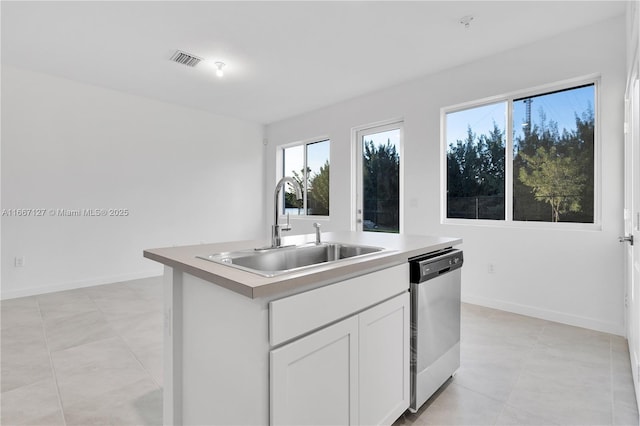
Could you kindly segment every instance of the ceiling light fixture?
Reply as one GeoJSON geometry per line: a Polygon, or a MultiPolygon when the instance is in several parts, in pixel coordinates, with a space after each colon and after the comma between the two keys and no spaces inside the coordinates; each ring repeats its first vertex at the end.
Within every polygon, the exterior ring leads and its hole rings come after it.
{"type": "Polygon", "coordinates": [[[474,17],[472,15],[468,15],[461,18],[460,17],[459,23],[465,27],[465,29],[469,29],[471,21],[473,21],[474,17]]]}
{"type": "Polygon", "coordinates": [[[218,61],[219,62],[215,62],[216,70],[216,74],[218,77],[222,77],[224,76],[224,72],[223,69],[226,65],[225,63],[218,61]]]}

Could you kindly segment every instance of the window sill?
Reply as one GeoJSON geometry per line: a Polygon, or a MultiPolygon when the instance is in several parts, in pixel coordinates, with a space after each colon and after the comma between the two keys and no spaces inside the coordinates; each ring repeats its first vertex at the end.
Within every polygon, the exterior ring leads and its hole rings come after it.
{"type": "MultiPolygon", "coordinates": [[[[289,220],[299,220],[320,221],[330,221],[330,216],[325,216],[303,215],[289,215],[289,220]]],[[[287,215],[280,215],[279,217],[280,221],[286,221],[287,219],[287,215]]]]}
{"type": "Polygon", "coordinates": [[[556,223],[550,222],[540,222],[493,220],[483,219],[455,219],[448,218],[441,220],[441,224],[448,225],[480,227],[495,228],[518,229],[565,231],[602,231],[602,225],[599,223],[578,223],[560,222],[556,223]]]}

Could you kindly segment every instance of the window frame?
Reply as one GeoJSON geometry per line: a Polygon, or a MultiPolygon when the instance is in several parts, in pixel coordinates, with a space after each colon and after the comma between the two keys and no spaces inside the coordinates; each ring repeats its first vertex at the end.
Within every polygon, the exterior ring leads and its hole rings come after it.
{"type": "Polygon", "coordinates": [[[494,96],[440,108],[440,208],[441,224],[489,227],[540,229],[586,230],[595,231],[602,231],[601,175],[602,147],[600,132],[600,90],[601,78],[600,74],[594,74],[494,96]],[[556,91],[568,90],[590,84],[594,85],[593,111],[594,115],[594,212],[593,223],[589,223],[513,220],[513,102],[517,99],[539,96],[556,91]],[[447,218],[447,152],[448,148],[446,131],[447,125],[446,114],[492,104],[506,101],[505,124],[505,220],[485,219],[447,218]]]}
{"type": "MultiPolygon", "coordinates": [[[[312,138],[277,146],[276,154],[276,166],[278,171],[277,180],[281,179],[282,177],[286,176],[284,169],[284,153],[286,149],[302,146],[304,158],[303,159],[304,182],[307,182],[307,146],[317,143],[324,142],[329,142],[329,165],[331,165],[331,138],[326,135],[312,138]]],[[[331,218],[331,204],[329,205],[329,215],[310,215],[306,213],[309,210],[307,208],[308,192],[307,188],[302,188],[303,194],[303,210],[305,214],[294,215],[290,217],[296,219],[317,219],[324,220],[331,218]]],[[[286,190],[286,186],[284,190],[280,192],[278,199],[278,216],[285,219],[286,215],[284,209],[284,199],[286,190]]],[[[331,200],[331,189],[330,191],[329,200],[331,200]]],[[[329,179],[331,183],[331,177],[329,179]]]]}

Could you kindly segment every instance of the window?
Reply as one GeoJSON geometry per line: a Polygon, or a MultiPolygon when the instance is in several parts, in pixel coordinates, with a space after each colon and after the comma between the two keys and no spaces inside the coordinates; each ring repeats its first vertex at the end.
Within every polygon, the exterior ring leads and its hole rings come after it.
{"type": "Polygon", "coordinates": [[[357,178],[358,182],[357,197],[357,212],[356,217],[357,229],[362,231],[400,233],[400,199],[401,195],[400,176],[400,154],[402,141],[403,125],[400,121],[390,124],[364,129],[357,132],[357,178]]]}
{"type": "Polygon", "coordinates": [[[307,143],[290,147],[283,148],[283,176],[291,176],[298,182],[303,190],[303,200],[297,200],[295,192],[288,184],[284,197],[284,213],[293,215],[329,216],[329,192],[330,170],[329,162],[330,144],[329,139],[319,142],[307,143]]]}
{"type": "Polygon", "coordinates": [[[447,114],[447,218],[484,219],[505,220],[505,154],[506,102],[499,102],[447,114]]]}
{"type": "Polygon", "coordinates": [[[595,223],[595,122],[594,109],[596,84],[591,82],[583,85],[540,93],[509,97],[500,101],[468,108],[445,111],[444,120],[446,151],[446,219],[476,219],[539,222],[595,223]]]}

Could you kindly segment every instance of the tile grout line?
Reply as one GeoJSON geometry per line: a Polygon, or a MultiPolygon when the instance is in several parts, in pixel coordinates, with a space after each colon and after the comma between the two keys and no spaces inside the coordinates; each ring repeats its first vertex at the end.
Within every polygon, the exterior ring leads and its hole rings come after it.
{"type": "MultiPolygon", "coordinates": [[[[138,363],[147,375],[158,388],[164,391],[163,387],[158,383],[152,373],[149,371],[138,357],[130,346],[124,338],[119,332],[116,332],[118,336],[124,344],[130,353],[138,363]]],[[[136,295],[140,299],[144,299],[134,290],[127,286],[127,288],[131,289],[136,295]]],[[[109,322],[109,320],[106,321],[109,322]]]]}
{"type": "MultiPolygon", "coordinates": [[[[495,425],[497,425],[498,421],[504,412],[507,406],[507,403],[510,397],[513,390],[511,390],[503,402],[502,402],[500,410],[493,423],[495,425]]],[[[496,312],[492,312],[486,317],[490,319],[496,314],[496,312]]],[[[520,375],[519,373],[517,381],[516,379],[516,385],[520,375]]]]}
{"type": "Polygon", "coordinates": [[[127,348],[130,353],[138,363],[146,374],[159,389],[163,390],[163,387],[158,383],[153,375],[145,366],[140,360],[133,350],[129,346],[124,338],[118,334],[118,336],[123,342],[127,348]]]}
{"type": "Polygon", "coordinates": [[[158,383],[153,375],[145,366],[135,353],[131,347],[124,338],[118,331],[117,336],[123,343],[129,352],[133,357],[142,369],[152,381],[160,390],[164,388],[158,383]]]}
{"type": "MultiPolygon", "coordinates": [[[[463,388],[494,400],[501,403],[501,407],[499,412],[494,420],[493,425],[497,425],[498,421],[504,412],[508,405],[508,401],[513,391],[512,388],[504,401],[497,399],[492,396],[488,395],[483,392],[479,392],[473,389],[471,389],[463,385],[457,385],[463,388]]],[[[491,312],[486,318],[490,319],[496,315],[496,312],[491,312]]],[[[514,387],[516,386],[520,378],[521,372],[519,372],[514,387]]]]}
{"type": "Polygon", "coordinates": [[[36,295],[35,299],[38,310],[41,322],[42,329],[48,356],[51,370],[56,391],[58,402],[59,407],[61,411],[64,426],[67,426],[66,418],[65,414],[64,405],[62,401],[55,368],[52,357],[46,330],[44,324],[44,320],[38,298],[36,295]]]}
{"type": "Polygon", "coordinates": [[[513,386],[508,395],[504,403],[500,414],[503,413],[507,406],[518,410],[528,412],[528,410],[523,410],[517,407],[513,407],[508,403],[515,389],[520,381],[522,376],[524,373],[525,362],[532,356],[532,352],[537,348],[539,343],[540,337],[548,326],[548,321],[544,320],[544,322],[536,336],[534,341],[529,350],[525,352],[522,359],[521,366],[519,369],[518,376],[515,381],[513,386]]]}
{"type": "MultiPolygon", "coordinates": [[[[118,330],[113,325],[107,314],[96,301],[100,299],[100,296],[93,296],[87,292],[83,287],[82,293],[89,299],[96,310],[99,313],[113,333],[112,339],[120,339],[127,351],[133,358],[144,373],[147,379],[151,378],[151,381],[156,387],[162,391],[163,389],[156,381],[150,371],[146,369],[143,363],[138,358],[130,346],[118,330]]],[[[128,286],[126,287],[132,290],[137,298],[141,299],[140,295],[128,286]]],[[[66,426],[66,419],[65,421],[65,426],[66,426]]]]}
{"type": "MultiPolygon", "coordinates": [[[[88,293],[87,296],[96,307],[97,309],[103,316],[116,335],[122,342],[133,357],[142,369],[146,374],[159,389],[163,390],[163,386],[158,383],[152,373],[147,369],[121,334],[112,325],[110,321],[105,313],[95,301],[88,293]]],[[[125,286],[135,294],[138,299],[143,299],[140,294],[130,287],[125,282],[125,286]]]]}

